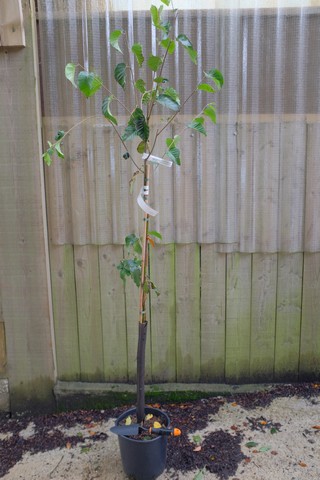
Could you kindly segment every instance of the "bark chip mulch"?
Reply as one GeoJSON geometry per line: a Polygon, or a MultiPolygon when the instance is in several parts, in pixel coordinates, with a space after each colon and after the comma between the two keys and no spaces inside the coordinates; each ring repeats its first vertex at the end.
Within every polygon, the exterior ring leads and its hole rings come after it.
{"type": "MultiPolygon", "coordinates": [[[[217,475],[219,479],[224,480],[234,477],[239,464],[247,459],[241,450],[241,432],[234,431],[231,433],[221,430],[209,433],[200,439],[196,432],[204,429],[207,425],[211,415],[215,415],[226,402],[234,402],[248,410],[258,407],[267,407],[275,398],[296,396],[306,398],[310,398],[316,395],[320,396],[320,385],[314,384],[296,384],[294,385],[279,385],[260,392],[233,395],[225,398],[215,397],[176,404],[156,404],[152,406],[160,408],[167,412],[171,420],[172,425],[182,430],[182,435],[177,438],[169,438],[167,468],[173,479],[178,478],[178,472],[187,472],[204,469],[217,475]]],[[[53,415],[13,418],[0,417],[0,479],[22,458],[25,453],[34,454],[61,448],[72,447],[80,444],[84,440],[77,435],[69,435],[64,431],[76,425],[97,424],[118,416],[129,407],[124,407],[110,410],[88,411],[81,410],[53,415]],[[31,425],[32,429],[27,436],[22,434],[31,425]]],[[[280,425],[269,424],[267,419],[262,420],[248,417],[247,419],[252,429],[267,428],[280,428],[280,425]]],[[[105,440],[109,435],[101,432],[92,435],[90,440],[92,443],[105,440]]]]}

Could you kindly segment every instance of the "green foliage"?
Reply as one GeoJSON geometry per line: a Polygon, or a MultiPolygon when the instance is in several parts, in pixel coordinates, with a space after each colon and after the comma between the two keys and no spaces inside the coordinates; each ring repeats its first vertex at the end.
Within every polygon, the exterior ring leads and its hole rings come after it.
{"type": "Polygon", "coordinates": [[[168,95],[167,93],[163,94],[160,94],[156,99],[157,102],[162,105],[174,111],[179,111],[180,107],[180,101],[173,99],[172,96],[168,95]]]}
{"type": "Polygon", "coordinates": [[[174,41],[169,38],[166,38],[160,42],[160,44],[164,49],[168,51],[169,54],[173,54],[175,50],[175,46],[176,46],[174,41]]]}
{"type": "Polygon", "coordinates": [[[214,88],[210,85],[205,83],[202,83],[198,85],[197,88],[199,90],[205,91],[209,93],[215,93],[215,92],[214,88]]]}
{"type": "Polygon", "coordinates": [[[188,37],[184,34],[181,34],[176,37],[176,39],[177,41],[181,43],[181,44],[186,50],[190,57],[191,61],[195,64],[197,64],[197,53],[193,48],[193,46],[191,42],[188,37]]]}
{"type": "Polygon", "coordinates": [[[116,65],[114,72],[114,77],[115,79],[123,89],[125,89],[126,83],[126,69],[127,67],[125,63],[120,63],[116,65]]]}
{"type": "Polygon", "coordinates": [[[161,65],[163,61],[161,57],[152,55],[150,55],[148,59],[147,64],[150,69],[155,72],[158,70],[161,65]]]}
{"type": "Polygon", "coordinates": [[[137,90],[141,93],[142,93],[142,94],[146,92],[146,88],[145,84],[146,85],[144,80],[142,79],[138,79],[135,83],[134,85],[137,90]]]}
{"type": "Polygon", "coordinates": [[[122,141],[130,140],[136,136],[138,136],[145,142],[147,142],[149,138],[149,127],[143,112],[138,106],[133,112],[130,117],[128,124],[122,136],[122,141]]]}
{"type": "Polygon", "coordinates": [[[202,117],[198,117],[194,119],[193,119],[191,123],[188,124],[188,127],[195,130],[200,133],[206,136],[207,136],[206,130],[205,129],[203,125],[204,121],[204,118],[202,117]]]}
{"type": "Polygon", "coordinates": [[[123,53],[119,45],[119,39],[123,32],[121,31],[123,30],[115,30],[110,34],[109,41],[112,47],[114,48],[121,53],[123,53]]]}
{"type": "Polygon", "coordinates": [[[212,122],[216,124],[216,110],[215,103],[209,103],[203,110],[203,114],[209,117],[212,122]]]}
{"type": "Polygon", "coordinates": [[[70,81],[75,88],[78,88],[76,83],[75,82],[75,77],[76,65],[72,63],[68,63],[65,68],[65,74],[66,78],[70,81]]]}
{"type": "Polygon", "coordinates": [[[138,43],[133,45],[131,49],[135,56],[138,63],[139,67],[141,67],[144,61],[144,57],[142,51],[142,45],[138,43]]]}
{"type": "Polygon", "coordinates": [[[181,166],[180,151],[177,147],[177,145],[180,141],[180,137],[177,135],[173,138],[167,138],[166,141],[167,148],[166,155],[169,159],[177,165],[181,166]]]}
{"type": "Polygon", "coordinates": [[[208,73],[205,72],[205,76],[208,78],[209,78],[215,83],[219,90],[220,89],[221,89],[224,83],[224,79],[222,74],[219,70],[215,69],[211,69],[208,73]]]}
{"type": "Polygon", "coordinates": [[[87,98],[95,94],[102,86],[102,81],[100,77],[94,73],[92,72],[83,71],[78,74],[77,84],[80,90],[87,98]]]}
{"type": "Polygon", "coordinates": [[[110,104],[114,98],[113,96],[106,96],[102,103],[102,112],[105,117],[106,118],[112,123],[115,125],[118,125],[116,118],[111,114],[110,109],[110,104]]]}

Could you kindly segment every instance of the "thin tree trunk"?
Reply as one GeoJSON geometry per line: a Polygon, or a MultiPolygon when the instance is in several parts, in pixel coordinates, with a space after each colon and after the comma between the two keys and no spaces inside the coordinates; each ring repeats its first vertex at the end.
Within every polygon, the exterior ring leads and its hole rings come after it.
{"type": "MultiPolygon", "coordinates": [[[[147,295],[145,287],[146,278],[146,274],[148,266],[148,243],[149,215],[145,212],[144,219],[144,229],[142,245],[142,255],[141,276],[141,280],[139,296],[139,331],[137,357],[137,419],[138,423],[143,422],[145,415],[145,356],[147,332],[146,301],[147,295]]],[[[150,166],[145,161],[144,170],[144,199],[146,203],[148,203],[150,166]]]]}

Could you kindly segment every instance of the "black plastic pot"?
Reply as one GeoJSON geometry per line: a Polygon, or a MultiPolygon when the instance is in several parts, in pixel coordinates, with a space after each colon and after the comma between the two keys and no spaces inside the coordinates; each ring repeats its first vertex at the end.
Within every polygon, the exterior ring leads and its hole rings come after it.
{"type": "MultiPolygon", "coordinates": [[[[150,440],[138,440],[122,435],[118,435],[118,439],[123,467],[126,474],[131,478],[137,480],[151,480],[155,479],[164,471],[166,463],[167,443],[167,435],[160,435],[150,440]]],[[[170,421],[169,417],[163,412],[157,408],[145,407],[145,414],[151,413],[161,418],[164,425],[169,428],[170,421]]],[[[116,421],[116,425],[119,425],[121,421],[130,415],[134,415],[137,409],[133,408],[123,413],[116,421]]]]}

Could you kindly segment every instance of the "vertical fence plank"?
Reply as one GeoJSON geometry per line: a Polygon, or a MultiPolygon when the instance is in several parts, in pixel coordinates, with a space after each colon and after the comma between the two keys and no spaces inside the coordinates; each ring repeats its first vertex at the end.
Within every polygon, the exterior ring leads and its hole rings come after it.
{"type": "Polygon", "coordinates": [[[101,295],[101,307],[104,357],[104,377],[106,381],[115,382],[126,381],[128,373],[127,356],[126,310],[125,305],[124,284],[120,278],[119,273],[116,267],[123,258],[123,246],[106,245],[99,248],[100,285],[101,295]]]}
{"type": "Polygon", "coordinates": [[[250,327],[251,305],[251,254],[227,254],[227,274],[226,283],[227,287],[226,308],[226,380],[231,383],[244,382],[250,380],[250,327]]]}
{"type": "Polygon", "coordinates": [[[215,252],[214,245],[202,245],[201,248],[201,381],[224,382],[225,374],[225,299],[226,255],[215,252]]]}
{"type": "Polygon", "coordinates": [[[176,307],[176,330],[177,380],[180,382],[192,382],[200,380],[200,267],[199,246],[195,244],[188,244],[186,245],[176,245],[176,307]]]}
{"type": "Polygon", "coordinates": [[[0,321],[0,378],[1,378],[5,377],[6,373],[6,368],[7,362],[6,355],[6,351],[5,330],[5,323],[0,321]]]}
{"type": "Polygon", "coordinates": [[[159,381],[174,382],[176,379],[176,353],[175,349],[176,343],[176,326],[175,285],[175,250],[174,245],[165,245],[157,246],[151,250],[151,278],[160,292],[158,298],[153,292],[151,295],[151,324],[150,329],[152,344],[152,381],[159,381]]]}
{"type": "Polygon", "coordinates": [[[101,381],[104,379],[103,370],[103,352],[102,335],[99,274],[98,249],[96,246],[75,246],[75,268],[77,297],[80,353],[81,381],[101,381]]]}
{"type": "Polygon", "coordinates": [[[320,253],[309,254],[305,252],[304,257],[303,291],[302,312],[301,334],[300,357],[300,366],[299,373],[303,379],[313,379],[319,377],[320,367],[320,323],[319,319],[320,305],[320,253]]]}
{"type": "Polygon", "coordinates": [[[298,378],[300,339],[301,317],[302,283],[303,253],[297,253],[295,254],[278,254],[277,302],[276,325],[275,362],[275,381],[296,381],[298,378]]]}
{"type": "Polygon", "coordinates": [[[73,248],[70,244],[60,246],[51,246],[50,254],[53,306],[56,347],[58,378],[65,381],[80,380],[80,368],[79,345],[78,330],[77,307],[75,279],[74,258],[73,248]]]}
{"type": "Polygon", "coordinates": [[[276,301],[277,273],[277,254],[253,254],[252,261],[252,288],[251,311],[251,335],[250,358],[250,375],[251,381],[273,381],[274,365],[275,323],[276,301]]]}

